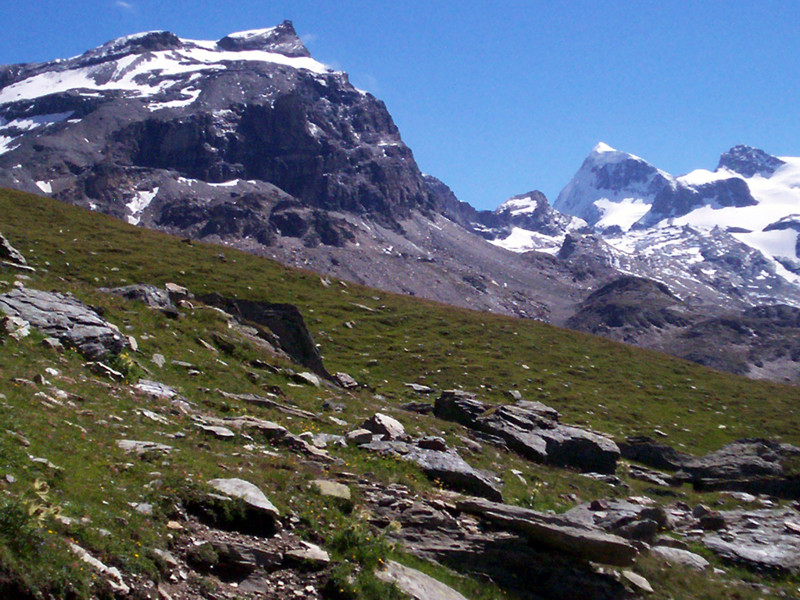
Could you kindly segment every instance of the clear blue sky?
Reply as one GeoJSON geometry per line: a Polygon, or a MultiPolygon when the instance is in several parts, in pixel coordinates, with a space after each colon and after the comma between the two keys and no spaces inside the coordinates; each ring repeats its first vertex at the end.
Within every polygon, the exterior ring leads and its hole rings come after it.
{"type": "Polygon", "coordinates": [[[375,94],[387,105],[423,171],[435,175],[451,186],[460,198],[480,208],[492,208],[514,194],[540,188],[553,201],[598,140],[638,155],[669,172],[680,174],[699,167],[714,169],[720,153],[741,142],[781,155],[800,155],[800,0],[695,1],[594,1],[544,2],[414,1],[239,0],[229,3],[181,0],[86,0],[75,2],[36,0],[9,4],[0,23],[0,63],[32,62],[75,55],[117,36],[163,28],[185,38],[218,39],[230,32],[271,26],[290,18],[316,59],[349,73],[354,84],[375,94]]]}

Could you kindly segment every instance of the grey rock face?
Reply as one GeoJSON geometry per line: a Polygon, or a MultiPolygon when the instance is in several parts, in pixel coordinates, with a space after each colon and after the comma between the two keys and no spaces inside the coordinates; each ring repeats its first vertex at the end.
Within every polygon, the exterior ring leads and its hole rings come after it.
{"type": "Polygon", "coordinates": [[[800,456],[800,448],[789,444],[763,439],[746,439],[733,442],[714,452],[698,457],[679,452],[668,446],[654,442],[648,438],[631,438],[621,445],[623,457],[657,468],[679,471],[669,481],[677,483],[689,482],[701,490],[732,490],[757,494],[762,493],[786,497],[796,497],[800,490],[800,482],[786,470],[786,463],[800,456]]]}
{"type": "Polygon", "coordinates": [[[780,167],[786,163],[776,157],[768,154],[762,150],[744,145],[737,145],[721,155],[717,169],[725,168],[750,178],[757,173],[765,177],[769,177],[780,167]]]}
{"type": "Polygon", "coordinates": [[[41,331],[76,349],[87,357],[94,359],[117,354],[129,344],[127,338],[120,333],[117,327],[101,318],[95,311],[72,297],[52,292],[46,292],[25,288],[16,288],[0,296],[0,310],[8,315],[22,318],[41,331]]]}
{"type": "MultiPolygon", "coordinates": [[[[198,223],[197,234],[257,236],[266,244],[281,224],[280,198],[298,198],[306,208],[369,213],[392,227],[412,209],[429,210],[431,200],[419,170],[382,101],[355,89],[344,73],[327,70],[313,60],[289,21],[274,28],[228,35],[209,48],[161,31],[115,40],[75,58],[32,65],[10,65],[0,71],[0,90],[42,73],[82,69],[91,82],[104,85],[118,75],[120,60],[133,57],[137,89],[123,95],[117,90],[69,90],[31,100],[10,100],[0,105],[0,114],[9,123],[22,116],[70,115],[41,127],[48,134],[38,142],[21,128],[10,130],[15,144],[0,160],[0,178],[6,185],[41,193],[37,181],[54,181],[53,196],[141,223],[186,231],[198,223]],[[147,58],[162,51],[199,67],[189,72],[148,69],[147,58]],[[207,185],[237,180],[256,182],[230,190],[207,185]],[[3,168],[6,159],[29,165],[17,174],[3,168]],[[196,186],[180,182],[176,175],[199,182],[196,186]],[[253,60],[253,52],[264,52],[265,60],[253,60]],[[269,54],[285,57],[290,60],[269,61],[269,54]],[[205,55],[208,65],[197,60],[198,49],[205,55]],[[151,201],[138,202],[144,192],[151,201]]],[[[316,229],[316,238],[307,242],[318,244],[332,231],[330,219],[320,223],[304,216],[300,220],[316,229]]]]}
{"type": "Polygon", "coordinates": [[[746,182],[738,177],[715,181],[709,184],[692,186],[680,185],[673,187],[665,187],[655,196],[650,210],[640,223],[644,225],[652,225],[666,218],[682,216],[701,206],[708,205],[719,208],[726,207],[740,207],[757,205],[757,201],[753,197],[746,182]]]}
{"type": "Polygon", "coordinates": [[[722,513],[726,523],[725,531],[706,534],[702,538],[702,543],[725,560],[761,570],[784,572],[800,572],[800,538],[786,523],[797,523],[800,516],[795,510],[786,508],[775,510],[729,511],[722,513]]]}
{"type": "Polygon", "coordinates": [[[282,54],[289,57],[309,57],[310,54],[297,35],[291,21],[287,20],[277,26],[263,30],[258,30],[225,37],[218,41],[218,46],[226,50],[236,51],[261,50],[282,54]]]}

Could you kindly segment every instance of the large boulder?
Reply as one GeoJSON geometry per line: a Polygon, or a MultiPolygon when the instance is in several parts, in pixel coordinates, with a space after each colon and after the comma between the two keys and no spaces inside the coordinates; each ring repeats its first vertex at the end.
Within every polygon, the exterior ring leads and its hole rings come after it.
{"type": "Polygon", "coordinates": [[[127,337],[123,336],[116,326],[106,321],[95,311],[71,296],[53,292],[47,292],[21,287],[0,295],[0,311],[10,316],[19,317],[29,322],[31,326],[50,336],[57,338],[63,343],[73,347],[89,358],[96,359],[109,355],[116,355],[129,344],[127,337]]]}

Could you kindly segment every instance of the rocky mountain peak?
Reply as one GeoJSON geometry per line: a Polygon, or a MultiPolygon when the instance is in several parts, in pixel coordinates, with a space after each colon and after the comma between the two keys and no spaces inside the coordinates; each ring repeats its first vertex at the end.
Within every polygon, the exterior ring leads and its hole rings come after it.
{"type": "Polygon", "coordinates": [[[769,154],[762,150],[745,145],[737,145],[721,155],[717,170],[724,168],[737,173],[746,177],[751,177],[757,174],[761,175],[765,177],[769,177],[780,167],[786,163],[778,158],[769,154]]]}
{"type": "Polygon", "coordinates": [[[503,203],[496,210],[497,213],[508,213],[514,216],[524,214],[529,214],[549,206],[549,204],[544,194],[538,190],[534,190],[523,194],[516,195],[503,203]]]}
{"type": "MultiPolygon", "coordinates": [[[[615,203],[624,198],[650,198],[665,188],[672,185],[672,178],[641,158],[630,153],[619,151],[602,142],[593,148],[574,177],[558,196],[552,206],[558,211],[581,218],[593,225],[602,220],[605,213],[596,203],[605,199],[615,203]]],[[[605,223],[601,226],[621,225],[619,223],[605,223]]]]}
{"type": "Polygon", "coordinates": [[[219,40],[217,44],[220,48],[230,51],[239,51],[256,50],[272,52],[294,58],[299,57],[311,57],[310,53],[297,34],[290,20],[286,20],[276,27],[232,33],[219,40]]]}

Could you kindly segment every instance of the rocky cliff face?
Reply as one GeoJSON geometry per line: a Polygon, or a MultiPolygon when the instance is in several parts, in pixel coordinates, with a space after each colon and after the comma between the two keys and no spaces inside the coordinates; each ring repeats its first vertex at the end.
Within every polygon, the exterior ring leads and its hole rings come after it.
{"type": "Polygon", "coordinates": [[[194,205],[215,207],[212,212],[232,212],[229,221],[241,216],[267,222],[277,199],[273,185],[309,207],[366,214],[393,227],[413,210],[430,209],[430,198],[421,174],[383,103],[349,84],[348,77],[313,60],[288,21],[275,28],[232,34],[216,42],[184,40],[168,32],[152,32],[115,40],[73,59],[3,67],[0,77],[0,111],[3,152],[0,156],[0,183],[47,194],[134,221],[185,228],[185,211],[173,205],[189,197],[194,205]],[[256,196],[261,203],[249,201],[245,196],[256,196]],[[252,181],[248,190],[238,184],[252,181]]]}

